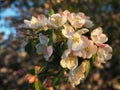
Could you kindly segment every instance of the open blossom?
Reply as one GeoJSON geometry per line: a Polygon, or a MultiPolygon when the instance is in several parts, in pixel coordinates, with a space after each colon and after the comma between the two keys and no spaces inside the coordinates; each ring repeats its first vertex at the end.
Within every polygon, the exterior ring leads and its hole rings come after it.
{"type": "Polygon", "coordinates": [[[48,46],[49,39],[44,35],[40,33],[39,36],[40,43],[39,43],[36,45],[37,53],[42,53],[46,61],[48,61],[50,56],[51,56],[53,52],[53,48],[50,44],[50,46],[48,46]]]}
{"type": "MultiPolygon", "coordinates": [[[[81,59],[89,59],[93,56],[94,60],[92,60],[96,66],[101,65],[99,64],[104,63],[108,60],[111,59],[112,55],[112,48],[108,45],[104,43],[108,40],[108,38],[103,32],[102,28],[100,27],[99,27],[95,29],[91,32],[91,40],[89,40],[89,34],[85,36],[86,33],[89,32],[88,28],[90,28],[93,26],[93,22],[85,14],[81,12],[77,13],[71,13],[67,10],[64,10],[66,11],[60,13],[52,14],[48,19],[43,15],[38,16],[37,18],[33,16],[31,20],[24,20],[24,23],[30,28],[35,29],[38,31],[34,33],[37,34],[39,34],[39,43],[36,44],[36,50],[38,54],[42,54],[44,59],[47,61],[51,61],[49,60],[54,58],[51,57],[53,56],[60,58],[59,55],[61,55],[61,52],[63,52],[60,62],[61,67],[69,69],[69,73],[65,74],[65,76],[68,76],[68,79],[72,86],[74,87],[79,84],[80,84],[81,80],[85,79],[85,75],[89,72],[89,65],[91,64],[88,60],[84,60],[82,61],[81,59]],[[53,50],[53,46],[55,47],[56,53],[57,49],[58,51],[59,52],[54,55],[53,50]],[[40,34],[39,32],[42,30],[47,30],[49,31],[42,31],[40,34]],[[59,51],[58,49],[59,47],[60,45],[60,47],[59,51]],[[66,48],[66,49],[64,52],[63,50],[66,48]],[[49,38],[47,37],[48,35],[49,37],[49,38]],[[49,45],[50,44],[51,44],[53,45],[49,45]],[[80,61],[77,60],[79,60],[80,58],[80,61]],[[63,45],[63,49],[62,47],[63,45]]],[[[37,81],[39,81],[38,80],[37,76],[28,74],[26,77],[29,83],[33,83],[37,81]]],[[[38,75],[42,70],[42,68],[37,66],[35,68],[35,74],[38,75]]],[[[51,87],[52,83],[49,79],[45,81],[45,87],[51,87]]],[[[30,39],[34,39],[34,37],[30,37],[30,39]]],[[[44,82],[43,85],[44,87],[44,82]]]]}
{"type": "Polygon", "coordinates": [[[86,17],[85,25],[84,26],[88,28],[90,28],[94,26],[93,21],[90,20],[90,17],[86,17]]]}
{"type": "Polygon", "coordinates": [[[79,82],[85,78],[85,74],[87,67],[88,61],[83,61],[80,66],[76,68],[72,71],[69,72],[69,74],[68,79],[72,86],[74,87],[79,84],[81,83],[79,82]]]}
{"type": "Polygon", "coordinates": [[[93,42],[99,45],[100,44],[101,44],[105,43],[108,39],[108,38],[104,33],[103,35],[103,31],[101,27],[99,27],[97,28],[91,32],[91,38],[93,42]]]}
{"type": "Polygon", "coordinates": [[[82,50],[88,45],[88,38],[85,36],[81,34],[83,34],[89,31],[87,30],[89,29],[82,29],[78,31],[73,34],[72,36],[68,38],[68,42],[67,42],[69,49],[70,47],[73,51],[77,51],[82,50]]]}
{"type": "Polygon", "coordinates": [[[62,34],[67,38],[71,37],[75,32],[76,31],[72,28],[74,27],[72,27],[68,24],[65,24],[64,27],[63,31],[62,29],[62,34]]]}
{"type": "Polygon", "coordinates": [[[78,65],[78,57],[73,55],[71,52],[71,50],[67,49],[63,54],[61,58],[63,59],[60,61],[60,63],[63,68],[67,68],[71,70],[74,70],[78,65]]]}
{"type": "Polygon", "coordinates": [[[63,13],[71,24],[74,28],[80,28],[85,24],[86,18],[85,14],[80,12],[81,13],[74,14],[76,13],[70,13],[69,11],[65,10],[63,13]]]}
{"type": "Polygon", "coordinates": [[[107,59],[108,60],[111,59],[112,55],[112,48],[108,45],[106,43],[104,47],[99,47],[97,51],[97,54],[96,59],[94,63],[97,65],[102,64],[100,63],[105,63],[107,59]]]}
{"type": "Polygon", "coordinates": [[[67,44],[69,49],[72,51],[73,55],[81,57],[82,55],[81,51],[87,47],[89,43],[89,41],[87,37],[81,34],[86,34],[84,33],[88,32],[88,29],[84,28],[79,30],[76,32],[75,31],[70,25],[66,24],[65,26],[64,24],[64,29],[62,30],[62,34],[68,39],[67,44]]]}
{"type": "Polygon", "coordinates": [[[67,19],[65,16],[58,13],[56,14],[54,14],[49,17],[49,25],[54,28],[57,28],[62,26],[66,23],[67,19]]]}
{"type": "Polygon", "coordinates": [[[96,54],[97,50],[97,46],[95,45],[94,44],[90,39],[89,43],[90,42],[88,46],[82,51],[82,56],[83,58],[87,58],[88,59],[92,57],[92,55],[96,54]]]}
{"type": "Polygon", "coordinates": [[[47,46],[48,42],[49,42],[49,38],[44,35],[41,33],[39,33],[39,38],[40,44],[47,46]]]}
{"type": "Polygon", "coordinates": [[[36,29],[40,28],[45,29],[45,28],[47,24],[47,18],[43,15],[39,15],[37,18],[33,16],[32,15],[32,19],[30,20],[24,20],[24,22],[29,28],[36,29]]]}

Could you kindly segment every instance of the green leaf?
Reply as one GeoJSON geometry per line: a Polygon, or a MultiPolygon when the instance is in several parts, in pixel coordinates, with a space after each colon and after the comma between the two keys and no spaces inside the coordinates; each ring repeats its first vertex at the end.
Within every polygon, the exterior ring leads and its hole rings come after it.
{"type": "Polygon", "coordinates": [[[53,9],[52,9],[48,12],[47,17],[49,17],[53,14],[55,13],[53,9]]]}
{"type": "Polygon", "coordinates": [[[92,62],[93,64],[95,60],[97,55],[96,54],[92,56],[92,62]]]}
{"type": "Polygon", "coordinates": [[[90,71],[91,66],[90,61],[91,60],[88,60],[87,69],[86,70],[85,77],[87,78],[88,75],[90,71]]]}
{"type": "Polygon", "coordinates": [[[35,90],[42,90],[42,85],[40,81],[36,82],[35,82],[34,86],[35,84],[35,90]]]}

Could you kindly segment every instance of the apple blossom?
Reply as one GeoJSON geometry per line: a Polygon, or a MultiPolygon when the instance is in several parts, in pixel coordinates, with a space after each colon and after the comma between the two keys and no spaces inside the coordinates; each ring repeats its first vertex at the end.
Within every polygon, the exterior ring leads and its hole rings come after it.
{"type": "Polygon", "coordinates": [[[85,14],[80,12],[76,14],[74,13],[68,14],[67,12],[68,20],[74,28],[80,28],[85,24],[86,18],[85,14]]]}
{"type": "MultiPolygon", "coordinates": [[[[81,80],[82,80],[86,77],[88,72],[89,72],[89,66],[93,63],[89,63],[89,61],[83,59],[93,59],[95,60],[91,60],[96,66],[106,62],[107,60],[111,59],[112,55],[112,47],[111,47],[107,44],[104,43],[107,42],[108,38],[103,32],[102,28],[100,27],[97,28],[92,31],[91,34],[90,39],[88,38],[89,34],[85,35],[90,30],[87,28],[91,28],[93,26],[93,22],[85,14],[81,12],[77,13],[71,13],[67,10],[64,11],[60,13],[58,13],[52,14],[48,19],[43,15],[38,16],[37,18],[33,16],[31,20],[24,20],[25,23],[29,28],[36,29],[38,30],[38,33],[35,33],[35,35],[39,36],[36,40],[36,36],[30,37],[30,41],[32,39],[36,45],[36,51],[38,54],[42,54],[44,58],[47,61],[51,61],[49,60],[51,56],[51,55],[56,57],[59,59],[57,60],[58,62],[61,57],[60,63],[61,67],[69,69],[65,72],[69,71],[69,73],[65,76],[68,76],[68,80],[71,84],[74,87],[79,84],[80,84],[81,80]],[[46,31],[40,31],[39,30],[39,29],[42,30],[41,29],[46,31]],[[53,47],[55,52],[53,54],[53,47]],[[47,32],[46,30],[49,28],[49,29],[47,32]],[[49,38],[47,37],[48,35],[49,37],[49,38]],[[39,42],[36,41],[39,40],[39,42]],[[54,37],[55,35],[55,39],[54,37]],[[62,52],[62,56],[61,54],[62,52]]],[[[29,74],[27,78],[30,83],[32,83],[34,82],[36,77],[29,74]]],[[[36,71],[39,71],[40,67],[36,67],[36,71]]],[[[61,76],[61,72],[60,74],[59,78],[61,76]]],[[[53,58],[51,59],[55,59],[57,58],[53,58]]],[[[52,70],[54,70],[53,67],[52,70]]]]}
{"type": "Polygon", "coordinates": [[[66,24],[64,25],[64,29],[62,29],[62,34],[67,38],[71,37],[75,32],[75,31],[70,25],[66,24]]]}
{"type": "Polygon", "coordinates": [[[86,17],[85,25],[84,26],[88,28],[90,28],[94,26],[93,22],[90,20],[90,17],[86,17]]]}
{"type": "Polygon", "coordinates": [[[56,14],[54,14],[49,17],[49,21],[48,22],[51,27],[56,28],[60,27],[66,23],[67,19],[65,16],[58,13],[56,14]]]}
{"type": "Polygon", "coordinates": [[[39,40],[41,44],[46,46],[48,44],[49,40],[50,39],[41,33],[39,33],[39,40]]]}
{"type": "Polygon", "coordinates": [[[24,22],[29,28],[36,29],[40,28],[45,29],[45,28],[47,24],[47,18],[43,15],[39,15],[37,18],[33,16],[32,15],[32,19],[30,21],[28,20],[24,20],[24,22]]]}
{"type": "Polygon", "coordinates": [[[81,65],[76,68],[72,71],[69,72],[68,79],[72,86],[74,87],[79,84],[81,83],[79,82],[85,78],[85,74],[88,62],[88,60],[87,62],[86,60],[82,62],[81,65]]]}
{"type": "Polygon", "coordinates": [[[40,32],[39,37],[40,43],[36,44],[36,47],[37,53],[42,53],[44,58],[45,58],[46,61],[48,61],[50,56],[52,55],[53,51],[53,47],[50,45],[49,47],[48,44],[49,40],[46,36],[41,33],[40,32]]]}
{"type": "Polygon", "coordinates": [[[68,38],[68,42],[67,43],[68,47],[72,49],[74,51],[83,50],[88,44],[88,38],[85,36],[81,34],[83,34],[89,31],[86,29],[82,29],[80,30],[79,30],[72,35],[72,36],[68,38]]]}
{"type": "Polygon", "coordinates": [[[97,55],[94,63],[99,65],[99,64],[107,62],[105,61],[111,59],[112,55],[112,48],[108,45],[106,43],[104,47],[99,47],[97,51],[97,55]]]}
{"type": "MultiPolygon", "coordinates": [[[[60,63],[63,68],[67,68],[71,70],[74,70],[78,65],[78,57],[77,57],[73,55],[72,54],[71,52],[66,58],[62,58],[62,61],[61,59],[60,63]]],[[[66,51],[66,53],[67,53],[67,52],[66,51]]]]}
{"type": "Polygon", "coordinates": [[[93,42],[97,44],[101,44],[105,43],[108,39],[108,38],[104,33],[103,35],[103,31],[101,27],[99,27],[95,29],[91,32],[91,38],[93,42]]]}
{"type": "Polygon", "coordinates": [[[95,45],[94,44],[90,39],[89,43],[90,42],[88,46],[82,51],[82,56],[83,58],[87,58],[88,59],[92,57],[92,55],[96,54],[97,50],[97,46],[95,45]]]}

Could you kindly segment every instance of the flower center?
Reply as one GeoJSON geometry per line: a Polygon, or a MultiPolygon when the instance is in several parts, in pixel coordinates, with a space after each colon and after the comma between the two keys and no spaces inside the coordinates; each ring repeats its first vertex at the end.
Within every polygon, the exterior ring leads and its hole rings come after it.
{"type": "Polygon", "coordinates": [[[61,18],[59,17],[57,17],[56,20],[55,20],[57,25],[59,25],[61,21],[61,18]]]}
{"type": "Polygon", "coordinates": [[[86,52],[89,52],[90,50],[90,46],[87,46],[85,49],[86,52]]]}
{"type": "Polygon", "coordinates": [[[76,43],[78,43],[80,40],[80,38],[76,36],[73,37],[73,42],[76,43]]]}

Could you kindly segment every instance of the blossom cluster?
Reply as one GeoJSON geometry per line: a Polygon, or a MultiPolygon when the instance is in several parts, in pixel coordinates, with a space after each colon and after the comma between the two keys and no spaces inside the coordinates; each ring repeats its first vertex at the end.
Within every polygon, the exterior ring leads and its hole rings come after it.
{"type": "MultiPolygon", "coordinates": [[[[95,28],[94,30],[90,31],[89,28],[93,27],[93,23],[88,16],[81,12],[77,13],[72,13],[67,10],[64,11],[60,13],[58,13],[52,14],[51,16],[47,17],[43,15],[39,15],[36,19],[33,15],[31,20],[24,20],[24,24],[25,23],[27,28],[30,28],[34,30],[39,30],[39,43],[36,44],[36,47],[37,53],[42,53],[45,60],[48,61],[49,61],[50,57],[54,54],[53,52],[57,49],[55,48],[54,48],[53,44],[49,44],[50,40],[50,39],[47,34],[42,33],[42,31],[47,32],[48,30],[52,30],[56,36],[56,41],[61,41],[57,37],[62,34],[62,38],[60,39],[66,39],[62,41],[64,42],[62,43],[66,43],[67,46],[65,50],[64,50],[62,55],[61,56],[60,65],[64,68],[70,69],[69,70],[68,79],[72,86],[75,86],[81,83],[79,82],[85,78],[85,74],[87,70],[88,66],[88,62],[90,61],[92,57],[94,57],[94,61],[93,63],[97,66],[101,64],[101,63],[105,63],[107,60],[111,59],[112,55],[112,48],[107,44],[106,43],[108,39],[108,38],[103,32],[103,31],[102,27],[95,28]],[[83,61],[80,63],[78,63],[80,58],[83,61]],[[88,36],[87,33],[90,33],[88,36]]],[[[51,42],[54,43],[56,42],[51,42]]]]}

